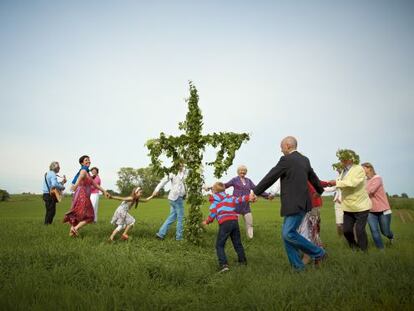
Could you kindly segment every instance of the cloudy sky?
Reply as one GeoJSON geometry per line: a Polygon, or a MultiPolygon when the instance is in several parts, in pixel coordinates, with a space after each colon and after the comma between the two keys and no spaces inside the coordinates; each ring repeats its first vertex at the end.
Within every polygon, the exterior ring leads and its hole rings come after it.
{"type": "MultiPolygon", "coordinates": [[[[116,189],[117,172],[120,167],[130,166],[138,168],[149,164],[145,142],[163,131],[168,134],[179,134],[177,123],[185,119],[188,80],[193,80],[199,92],[205,133],[220,131],[248,132],[252,139],[242,146],[224,181],[235,175],[237,165],[244,164],[249,168],[248,176],[257,183],[281,157],[279,142],[285,135],[295,135],[299,141],[299,150],[309,157],[315,170],[322,180],[336,177],[330,166],[336,160],[335,153],[338,148],[352,148],[359,154],[362,161],[370,161],[384,180],[386,189],[390,194],[406,192],[413,197],[414,110],[414,1],[380,1],[147,1],[23,1],[1,0],[0,5],[0,96],[1,113],[0,130],[0,187],[12,193],[29,192],[40,193],[44,173],[52,160],[60,161],[63,173],[72,178],[78,169],[78,158],[85,153],[91,156],[92,164],[100,167],[104,188],[116,189]]],[[[211,170],[206,170],[207,183],[213,181],[211,170]]],[[[205,160],[212,160],[213,153],[209,148],[205,160]]]]}

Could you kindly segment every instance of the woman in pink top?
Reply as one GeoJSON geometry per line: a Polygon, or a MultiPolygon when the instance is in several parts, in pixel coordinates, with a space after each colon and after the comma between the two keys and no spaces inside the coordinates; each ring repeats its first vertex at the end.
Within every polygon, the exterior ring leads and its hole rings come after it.
{"type": "Polygon", "coordinates": [[[376,173],[371,163],[363,163],[362,165],[365,171],[367,178],[366,189],[373,205],[368,216],[368,222],[374,242],[377,248],[384,249],[384,245],[382,241],[381,234],[387,237],[392,245],[394,236],[390,228],[391,218],[391,210],[384,188],[382,178],[378,175],[376,173]]]}
{"type": "MultiPolygon", "coordinates": [[[[99,196],[99,189],[96,188],[92,186],[91,188],[91,192],[90,199],[91,200],[94,212],[94,222],[96,223],[98,220],[98,216],[99,196]]],[[[100,186],[101,184],[101,180],[98,174],[99,174],[99,170],[97,167],[93,167],[90,171],[92,175],[92,178],[96,184],[100,186]]]]}

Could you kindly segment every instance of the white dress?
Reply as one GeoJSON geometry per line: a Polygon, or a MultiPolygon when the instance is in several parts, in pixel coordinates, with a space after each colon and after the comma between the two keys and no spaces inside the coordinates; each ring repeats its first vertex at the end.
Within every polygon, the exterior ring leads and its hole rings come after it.
{"type": "Polygon", "coordinates": [[[133,225],[135,222],[135,218],[128,213],[130,206],[129,202],[123,201],[119,207],[116,210],[112,218],[111,223],[111,224],[120,226],[123,228],[127,226],[128,225],[133,225]]]}

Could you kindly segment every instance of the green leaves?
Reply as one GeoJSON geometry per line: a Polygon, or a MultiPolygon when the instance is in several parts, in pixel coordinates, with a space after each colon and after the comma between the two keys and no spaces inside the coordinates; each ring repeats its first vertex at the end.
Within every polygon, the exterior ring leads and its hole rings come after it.
{"type": "Polygon", "coordinates": [[[354,164],[358,164],[360,163],[360,159],[358,153],[357,155],[355,151],[348,149],[338,149],[336,153],[337,159],[338,157],[339,162],[332,164],[333,169],[338,171],[342,171],[344,169],[343,165],[341,161],[348,160],[352,160],[354,164]]]}
{"type": "Polygon", "coordinates": [[[202,188],[204,181],[202,170],[203,153],[207,145],[220,148],[218,149],[215,161],[208,163],[207,164],[215,167],[214,174],[219,179],[233,163],[236,152],[240,147],[242,143],[249,140],[249,135],[245,133],[240,134],[220,132],[204,136],[202,134],[203,120],[202,112],[198,105],[199,96],[196,88],[190,80],[189,84],[190,96],[186,101],[188,105],[188,110],[185,121],[179,123],[179,129],[186,133],[177,137],[171,136],[167,136],[161,131],[159,139],[151,139],[147,141],[146,145],[149,150],[149,155],[155,171],[164,174],[177,170],[181,160],[183,160],[189,170],[189,174],[186,180],[187,188],[187,196],[190,207],[189,215],[186,221],[185,235],[188,240],[195,244],[199,244],[201,240],[201,233],[204,231],[201,225],[202,219],[202,214],[200,208],[203,201],[202,192],[202,188]],[[159,159],[161,155],[164,155],[172,160],[173,164],[170,168],[165,167],[159,159]]]}

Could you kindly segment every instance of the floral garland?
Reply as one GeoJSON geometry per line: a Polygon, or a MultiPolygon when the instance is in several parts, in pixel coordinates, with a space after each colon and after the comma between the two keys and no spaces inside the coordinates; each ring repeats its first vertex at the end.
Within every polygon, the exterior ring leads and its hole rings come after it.
{"type": "Polygon", "coordinates": [[[360,158],[358,154],[356,154],[356,152],[350,149],[338,149],[336,153],[337,159],[338,157],[339,162],[332,164],[333,169],[338,171],[342,171],[344,168],[342,161],[351,160],[355,164],[359,164],[360,162],[360,158]]]}

